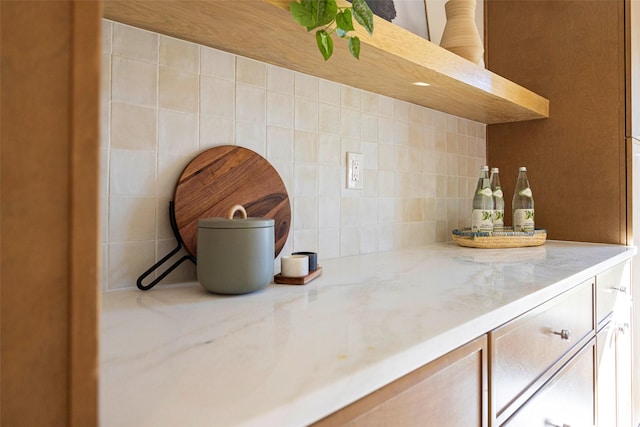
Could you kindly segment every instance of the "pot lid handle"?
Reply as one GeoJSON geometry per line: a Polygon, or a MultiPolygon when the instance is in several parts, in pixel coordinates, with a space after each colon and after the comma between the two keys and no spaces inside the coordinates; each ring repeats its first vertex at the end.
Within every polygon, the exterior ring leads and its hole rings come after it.
{"type": "Polygon", "coordinates": [[[238,204],[239,205],[235,205],[229,210],[228,215],[228,219],[234,219],[234,216],[236,212],[240,211],[241,214],[243,219],[247,219],[247,213],[244,207],[243,206],[238,204]]]}

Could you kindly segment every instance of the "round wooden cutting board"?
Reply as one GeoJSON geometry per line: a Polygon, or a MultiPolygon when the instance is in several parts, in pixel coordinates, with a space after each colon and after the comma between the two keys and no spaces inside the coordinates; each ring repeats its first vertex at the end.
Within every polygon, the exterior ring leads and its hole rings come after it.
{"type": "Polygon", "coordinates": [[[174,194],[174,205],[177,227],[186,249],[192,256],[197,256],[197,242],[198,220],[202,218],[226,217],[230,208],[237,204],[243,205],[249,217],[261,217],[274,219],[275,225],[274,232],[275,236],[274,259],[279,254],[287,240],[291,221],[291,208],[285,185],[277,172],[269,162],[257,153],[242,147],[226,145],[212,148],[200,154],[188,164],[180,176],[174,194]]]}

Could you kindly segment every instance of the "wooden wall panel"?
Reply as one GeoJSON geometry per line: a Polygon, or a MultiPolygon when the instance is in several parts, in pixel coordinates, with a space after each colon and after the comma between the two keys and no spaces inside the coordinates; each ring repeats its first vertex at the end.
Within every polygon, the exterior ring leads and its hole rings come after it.
{"type": "Polygon", "coordinates": [[[0,90],[0,194],[0,330],[0,424],[10,426],[91,426],[97,424],[97,268],[98,114],[99,3],[1,1],[0,6],[0,43],[1,47],[0,90]]]}
{"type": "Polygon", "coordinates": [[[73,56],[71,73],[73,77],[71,105],[72,145],[70,152],[71,173],[70,226],[70,280],[69,284],[70,322],[69,329],[70,343],[68,363],[69,371],[69,427],[97,426],[98,412],[98,351],[99,337],[98,324],[99,308],[98,303],[100,286],[98,282],[99,186],[99,111],[101,44],[101,22],[102,9],[100,1],[73,1],[73,24],[72,28],[73,44],[73,56]]]}
{"type": "Polygon", "coordinates": [[[629,76],[630,84],[630,91],[631,97],[630,101],[631,107],[631,132],[627,134],[636,138],[636,142],[640,144],[640,2],[628,0],[629,8],[629,12],[627,17],[629,24],[629,32],[628,36],[630,41],[629,51],[630,57],[630,68],[631,72],[629,76]]]}
{"type": "MultiPolygon", "coordinates": [[[[485,38],[488,68],[548,98],[551,106],[550,119],[510,124],[488,125],[487,130],[487,161],[492,166],[500,167],[503,187],[510,202],[519,166],[527,166],[535,201],[536,225],[548,229],[550,239],[585,241],[609,243],[626,243],[627,212],[626,207],[626,169],[624,131],[625,97],[624,72],[624,2],[620,0],[582,1],[528,1],[518,0],[510,1],[488,0],[485,7],[485,38]]],[[[511,209],[509,201],[505,210],[509,224],[511,209]]]]}

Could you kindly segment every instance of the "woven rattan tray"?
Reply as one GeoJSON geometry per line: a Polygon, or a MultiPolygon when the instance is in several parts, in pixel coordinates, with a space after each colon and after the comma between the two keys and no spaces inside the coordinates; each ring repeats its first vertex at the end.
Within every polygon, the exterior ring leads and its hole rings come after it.
{"type": "Polygon", "coordinates": [[[537,246],[544,244],[547,234],[546,229],[537,229],[532,232],[515,232],[510,229],[504,231],[488,233],[489,232],[473,232],[468,228],[460,230],[453,230],[452,235],[453,240],[459,245],[464,247],[481,248],[511,248],[537,246]]]}

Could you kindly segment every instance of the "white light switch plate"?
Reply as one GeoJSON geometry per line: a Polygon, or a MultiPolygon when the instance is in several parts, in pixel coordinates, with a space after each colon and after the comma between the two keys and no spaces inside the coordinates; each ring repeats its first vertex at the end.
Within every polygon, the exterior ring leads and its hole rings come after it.
{"type": "Polygon", "coordinates": [[[355,153],[347,152],[347,189],[364,189],[363,183],[364,171],[363,158],[363,154],[359,153],[355,153]]]}

